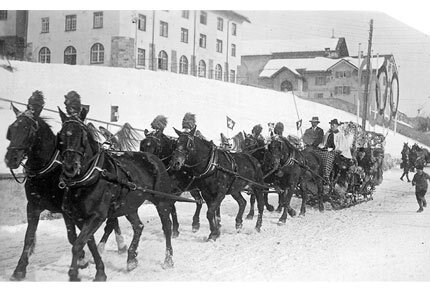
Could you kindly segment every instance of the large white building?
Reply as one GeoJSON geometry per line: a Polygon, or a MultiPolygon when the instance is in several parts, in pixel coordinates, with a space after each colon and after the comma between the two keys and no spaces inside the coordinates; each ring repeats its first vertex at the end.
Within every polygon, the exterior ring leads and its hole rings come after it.
{"type": "Polygon", "coordinates": [[[244,22],[250,22],[247,18],[233,11],[195,11],[187,10],[175,11],[171,10],[153,11],[114,11],[110,10],[96,11],[81,11],[72,10],[68,11],[28,11],[27,59],[38,62],[65,63],[69,64],[132,67],[156,70],[162,70],[227,81],[236,82],[238,67],[241,61],[239,39],[241,32],[240,26],[244,22]]]}

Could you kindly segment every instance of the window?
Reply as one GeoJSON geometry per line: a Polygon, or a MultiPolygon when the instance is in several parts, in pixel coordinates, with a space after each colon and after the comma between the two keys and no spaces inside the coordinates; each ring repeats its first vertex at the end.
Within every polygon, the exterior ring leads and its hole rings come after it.
{"type": "Polygon", "coordinates": [[[206,63],[202,60],[199,61],[198,70],[198,76],[201,77],[206,77],[206,63]]]}
{"type": "Polygon", "coordinates": [[[141,14],[139,14],[138,19],[138,29],[142,31],[146,31],[146,16],[141,14]]]}
{"type": "Polygon", "coordinates": [[[46,17],[41,19],[42,24],[41,33],[48,33],[49,31],[49,17],[46,17]]]}
{"type": "Polygon", "coordinates": [[[66,48],[64,52],[64,63],[66,64],[75,65],[76,63],[76,49],[72,46],[70,46],[66,48]]]}
{"type": "Polygon", "coordinates": [[[348,86],[343,86],[343,94],[348,95],[350,94],[350,87],[348,86]]]}
{"type": "Polygon", "coordinates": [[[76,15],[67,15],[66,18],[65,27],[65,31],[75,31],[76,29],[76,21],[77,23],[76,15]]]}
{"type": "Polygon", "coordinates": [[[280,89],[282,92],[293,91],[293,86],[291,82],[287,80],[284,80],[281,84],[280,89]]]}
{"type": "Polygon", "coordinates": [[[206,35],[202,34],[200,34],[199,42],[199,46],[203,48],[206,48],[206,35]]]}
{"type": "Polygon", "coordinates": [[[215,79],[218,80],[222,80],[222,68],[220,64],[217,64],[215,68],[215,79]]]}
{"type": "Polygon", "coordinates": [[[200,23],[206,25],[207,23],[207,12],[201,11],[200,14],[200,23]]]}
{"type": "Polygon", "coordinates": [[[103,26],[103,12],[94,12],[93,17],[93,28],[102,28],[103,26]]]}
{"type": "Polygon", "coordinates": [[[350,93],[350,87],[348,86],[336,86],[335,89],[335,95],[349,95],[350,93]]]}
{"type": "Polygon", "coordinates": [[[94,64],[95,63],[103,63],[104,61],[104,48],[102,44],[98,43],[95,43],[91,48],[91,57],[90,62],[94,64]]]}
{"type": "Polygon", "coordinates": [[[219,17],[217,19],[217,28],[219,31],[223,31],[223,19],[219,17]]]}
{"type": "Polygon", "coordinates": [[[137,65],[140,66],[145,66],[145,49],[138,48],[138,56],[137,65]]]}
{"type": "Polygon", "coordinates": [[[182,28],[181,29],[181,42],[188,43],[188,29],[182,28]]]}
{"type": "Polygon", "coordinates": [[[166,22],[160,21],[160,36],[167,37],[168,37],[168,23],[166,22]]]}
{"type": "Polygon", "coordinates": [[[183,10],[182,13],[182,17],[188,19],[189,19],[189,10],[183,10]]]}
{"type": "Polygon", "coordinates": [[[42,47],[39,52],[39,62],[42,63],[50,63],[50,50],[46,47],[42,47]]]}
{"type": "Polygon", "coordinates": [[[237,32],[237,25],[234,23],[230,23],[232,24],[231,29],[232,35],[236,36],[237,32]]]}
{"type": "Polygon", "coordinates": [[[181,56],[180,60],[179,73],[184,74],[188,74],[188,60],[185,56],[181,56]]]}
{"type": "Polygon", "coordinates": [[[230,70],[230,82],[235,83],[235,77],[236,79],[235,74],[235,70],[230,70]]]}
{"type": "Polygon", "coordinates": [[[316,77],[315,80],[315,85],[326,85],[326,77],[324,76],[320,77],[316,77]]]}
{"type": "Polygon", "coordinates": [[[234,57],[236,56],[236,45],[235,44],[231,44],[231,56],[234,57]]]}
{"type": "Polygon", "coordinates": [[[323,93],[316,93],[316,98],[322,99],[324,95],[323,93]]]}
{"type": "Polygon", "coordinates": [[[5,10],[0,10],[0,20],[7,20],[7,12],[9,11],[5,10]]]}
{"type": "Polygon", "coordinates": [[[338,78],[350,78],[351,76],[351,71],[336,71],[335,73],[335,77],[338,78]]]}
{"type": "Polygon", "coordinates": [[[223,43],[222,45],[222,40],[217,39],[216,44],[216,50],[217,52],[222,53],[222,49],[223,43]]]}
{"type": "Polygon", "coordinates": [[[163,70],[167,70],[168,68],[168,57],[166,52],[162,50],[162,51],[159,52],[158,59],[158,69],[163,70]]]}

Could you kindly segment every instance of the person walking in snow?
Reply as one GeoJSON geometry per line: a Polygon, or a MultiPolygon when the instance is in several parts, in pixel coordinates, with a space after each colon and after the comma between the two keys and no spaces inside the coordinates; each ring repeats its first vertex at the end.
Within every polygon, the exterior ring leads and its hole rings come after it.
{"type": "Polygon", "coordinates": [[[415,186],[415,190],[417,202],[418,202],[419,208],[416,212],[422,212],[424,207],[427,205],[425,197],[426,191],[427,193],[428,185],[427,180],[430,180],[430,176],[426,173],[423,170],[423,166],[421,165],[417,165],[416,168],[417,171],[413,178],[412,183],[413,186],[415,186]]]}

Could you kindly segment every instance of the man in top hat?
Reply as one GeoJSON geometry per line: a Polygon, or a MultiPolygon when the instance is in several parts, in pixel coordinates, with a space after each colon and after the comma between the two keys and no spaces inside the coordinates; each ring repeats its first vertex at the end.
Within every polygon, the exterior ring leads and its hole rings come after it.
{"type": "Polygon", "coordinates": [[[338,128],[341,123],[339,123],[337,119],[334,119],[329,122],[330,126],[330,129],[326,135],[326,140],[324,143],[324,148],[338,151],[339,152],[346,158],[351,159],[352,157],[350,150],[346,137],[340,132],[338,128]]]}
{"type": "Polygon", "coordinates": [[[311,124],[311,127],[306,130],[303,136],[303,142],[308,146],[313,148],[317,148],[323,141],[324,135],[324,130],[317,126],[320,123],[319,118],[316,116],[310,120],[311,124]]]}

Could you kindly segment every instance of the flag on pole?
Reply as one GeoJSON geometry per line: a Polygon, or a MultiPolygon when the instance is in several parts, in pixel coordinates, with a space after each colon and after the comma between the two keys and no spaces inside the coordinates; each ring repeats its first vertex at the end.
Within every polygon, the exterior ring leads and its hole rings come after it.
{"type": "Polygon", "coordinates": [[[232,130],[233,130],[233,129],[235,125],[235,121],[234,121],[230,118],[227,116],[226,115],[227,119],[227,127],[232,130]]]}
{"type": "Polygon", "coordinates": [[[302,119],[301,119],[297,121],[296,124],[297,131],[301,128],[302,124],[302,119]]]}

